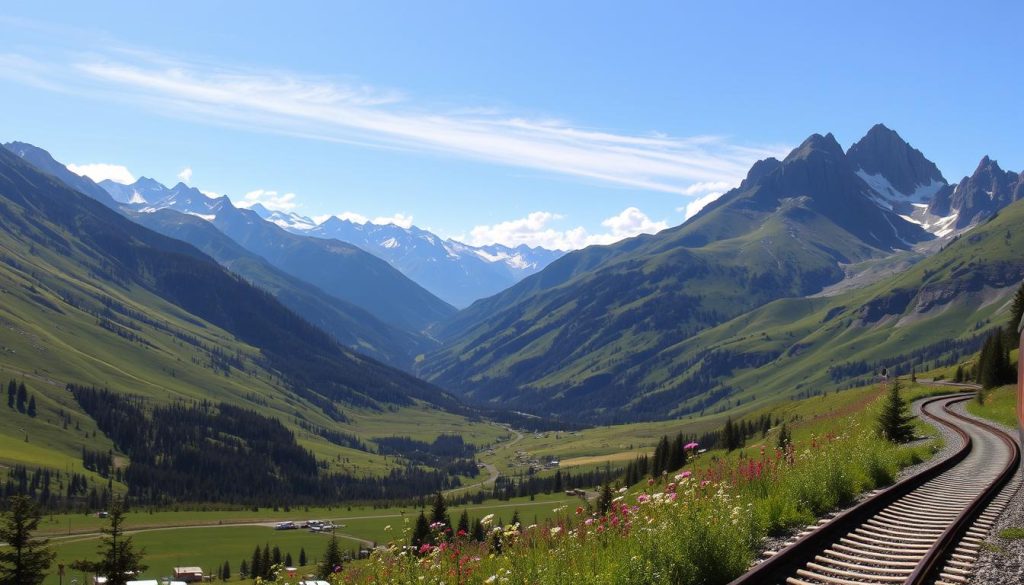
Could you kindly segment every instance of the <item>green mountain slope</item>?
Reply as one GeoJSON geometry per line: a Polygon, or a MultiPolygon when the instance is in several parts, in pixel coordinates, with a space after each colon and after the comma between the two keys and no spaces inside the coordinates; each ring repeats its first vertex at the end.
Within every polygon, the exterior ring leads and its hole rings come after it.
{"type": "Polygon", "coordinates": [[[574,252],[500,295],[475,304],[436,332],[448,345],[422,363],[422,373],[430,379],[479,401],[493,401],[538,414],[570,415],[600,422],[665,417],[678,413],[678,401],[644,400],[667,391],[688,395],[705,389],[697,380],[686,389],[648,382],[651,372],[668,367],[658,356],[663,351],[721,323],[777,299],[811,294],[843,278],[842,265],[882,257],[931,237],[919,227],[872,203],[869,186],[859,177],[832,136],[814,135],[782,161],[771,159],[755,164],[744,182],[682,226],[611,246],[574,252]]]}
{"type": "Polygon", "coordinates": [[[236,208],[224,197],[212,209],[214,225],[236,242],[283,271],[312,284],[334,297],[363,308],[381,320],[410,331],[419,332],[436,322],[455,314],[455,309],[406,277],[385,261],[348,243],[293,234],[263,219],[254,211],[236,208]]]}
{"type": "Polygon", "coordinates": [[[142,399],[145,408],[226,404],[254,410],[287,426],[304,448],[313,451],[324,470],[343,470],[347,473],[382,473],[400,463],[385,464],[353,446],[336,432],[352,433],[361,421],[391,418],[413,406],[453,425],[465,420],[441,410],[461,411],[461,407],[446,393],[418,379],[342,348],[329,336],[295,315],[271,296],[234,275],[195,248],[142,227],[0,149],[0,377],[25,380],[39,408],[35,418],[0,406],[0,464],[82,470],[82,448],[105,452],[114,446],[64,387],[70,383],[99,386],[142,399]],[[358,453],[363,464],[354,466],[346,461],[358,453]]]}
{"type": "Polygon", "coordinates": [[[992,327],[1005,324],[1010,300],[1024,278],[1024,202],[1017,202],[1001,210],[998,216],[953,241],[937,253],[902,272],[870,285],[833,296],[776,301],[663,351],[658,357],[668,363],[690,365],[686,370],[650,372],[643,383],[669,387],[684,385],[687,379],[704,379],[706,391],[690,396],[663,396],[697,410],[713,395],[727,399],[714,408],[792,396],[816,394],[869,380],[884,367],[905,373],[953,363],[977,350],[992,327]]]}
{"type": "Polygon", "coordinates": [[[215,259],[230,270],[270,293],[284,305],[314,325],[335,337],[339,342],[359,352],[397,367],[409,368],[416,356],[436,347],[436,343],[421,335],[409,332],[382,322],[364,310],[327,294],[315,287],[275,267],[261,257],[243,248],[221,232],[209,222],[194,216],[166,209],[152,213],[131,213],[129,218],[157,232],[192,244],[215,259]]]}

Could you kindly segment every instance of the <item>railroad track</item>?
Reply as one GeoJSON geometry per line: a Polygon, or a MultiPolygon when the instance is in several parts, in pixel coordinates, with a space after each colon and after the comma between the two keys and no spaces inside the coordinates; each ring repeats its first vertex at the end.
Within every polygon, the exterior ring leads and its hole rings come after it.
{"type": "Polygon", "coordinates": [[[998,428],[964,416],[952,410],[951,406],[972,398],[961,394],[930,399],[921,405],[923,414],[953,431],[959,442],[957,451],[947,459],[870,497],[805,534],[736,580],[730,585],[863,585],[867,584],[954,585],[966,583],[982,541],[1021,480],[1018,470],[1021,456],[1016,440],[998,428]]]}

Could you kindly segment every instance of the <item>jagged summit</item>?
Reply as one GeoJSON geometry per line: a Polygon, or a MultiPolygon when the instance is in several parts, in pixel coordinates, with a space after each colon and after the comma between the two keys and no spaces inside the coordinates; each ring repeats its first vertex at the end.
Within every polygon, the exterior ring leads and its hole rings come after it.
{"type": "Polygon", "coordinates": [[[827,156],[843,158],[844,153],[842,148],[832,133],[828,133],[824,136],[816,133],[810,136],[798,147],[791,152],[783,162],[786,163],[807,158],[817,153],[827,156]]]}
{"type": "Polygon", "coordinates": [[[879,204],[909,216],[915,213],[915,205],[926,205],[947,182],[935,164],[908,143],[896,132],[881,124],[875,124],[864,137],[850,147],[846,154],[849,162],[856,172],[871,188],[879,204]]]}
{"type": "Polygon", "coordinates": [[[998,162],[985,155],[981,160],[971,176],[963,178],[955,187],[947,188],[936,194],[927,211],[933,215],[955,217],[954,227],[959,230],[968,228],[990,218],[1007,205],[1024,197],[1024,173],[1003,170],[998,162]]]}

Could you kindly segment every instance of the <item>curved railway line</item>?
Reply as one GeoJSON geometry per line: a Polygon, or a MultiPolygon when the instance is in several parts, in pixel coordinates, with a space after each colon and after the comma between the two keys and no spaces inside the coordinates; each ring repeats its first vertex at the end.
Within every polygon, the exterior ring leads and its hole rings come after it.
{"type": "Polygon", "coordinates": [[[1020,449],[1015,439],[998,428],[954,412],[952,406],[970,399],[970,394],[929,399],[921,405],[924,415],[949,429],[959,442],[954,454],[933,466],[888,488],[878,491],[855,506],[806,533],[735,581],[730,585],[765,585],[774,584],[803,585],[926,584],[953,585],[966,583],[982,541],[1020,482],[1020,449]]]}

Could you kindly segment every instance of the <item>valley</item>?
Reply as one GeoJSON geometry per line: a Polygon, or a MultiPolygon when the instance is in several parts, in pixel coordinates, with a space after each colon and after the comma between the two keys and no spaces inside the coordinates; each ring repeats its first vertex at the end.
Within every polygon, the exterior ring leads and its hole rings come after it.
{"type": "Polygon", "coordinates": [[[1017,129],[1014,24],[1024,15],[1019,6],[923,7],[889,3],[720,6],[714,3],[401,5],[310,3],[83,5],[59,0],[0,9],[0,306],[0,585],[180,585],[193,582],[293,585],[858,585],[998,585],[1024,582],[1024,492],[1020,493],[1024,384],[1024,156],[1017,129]]]}

